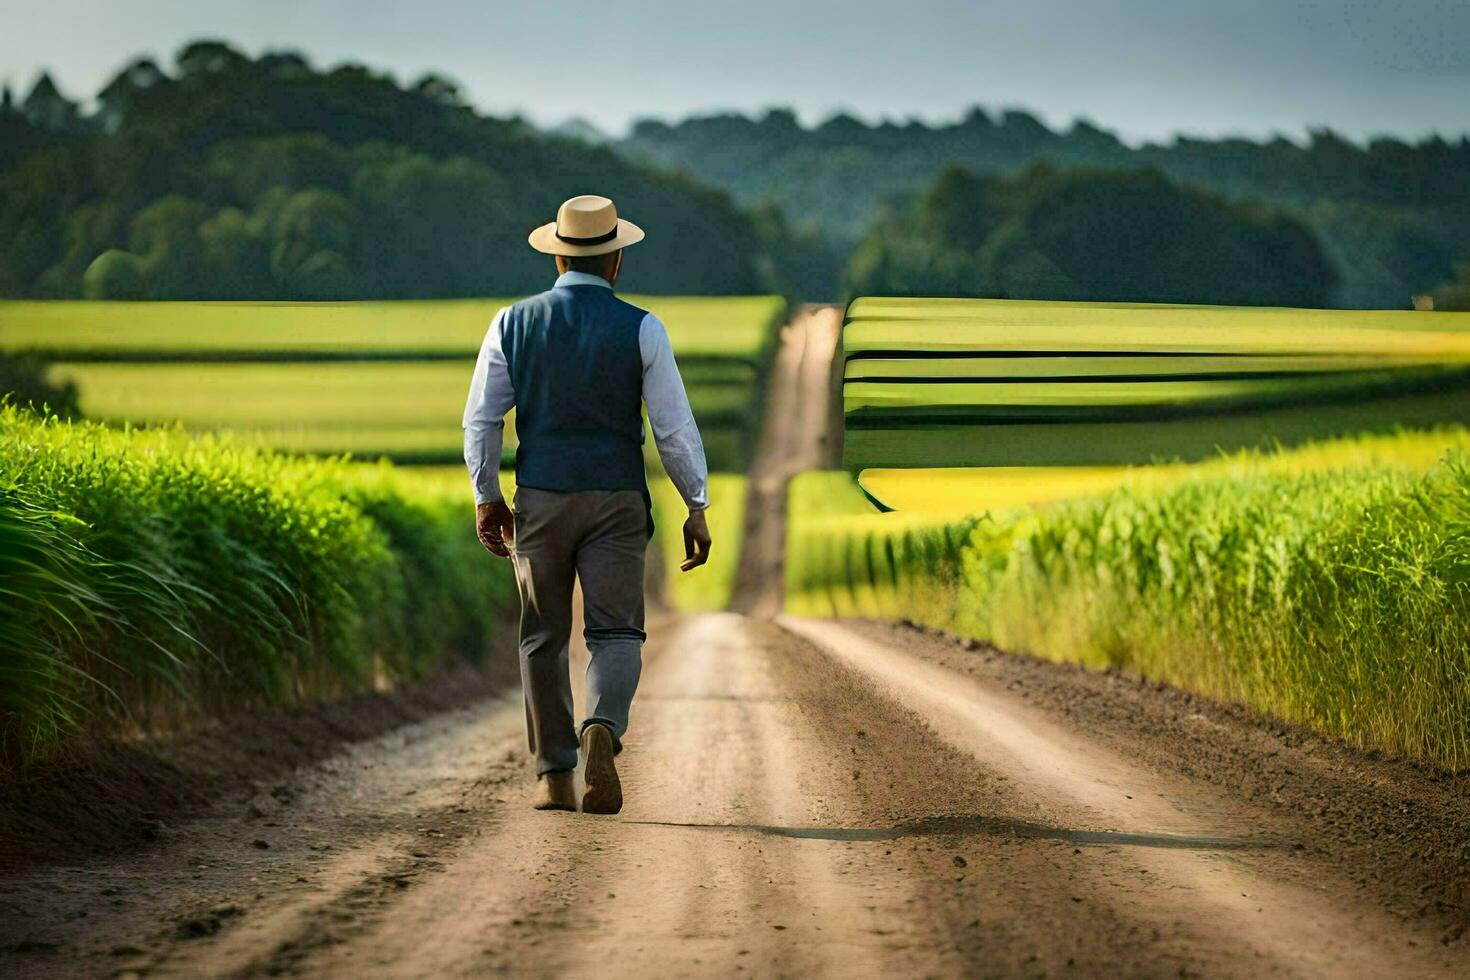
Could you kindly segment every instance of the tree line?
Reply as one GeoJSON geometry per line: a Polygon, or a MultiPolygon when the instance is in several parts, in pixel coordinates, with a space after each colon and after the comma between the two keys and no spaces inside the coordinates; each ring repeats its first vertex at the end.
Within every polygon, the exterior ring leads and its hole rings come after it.
{"type": "MultiPolygon", "coordinates": [[[[1085,119],[1061,132],[1018,108],[995,113],[976,107],[954,124],[932,125],[919,121],[867,123],[840,113],[815,126],[803,125],[790,110],[773,109],[758,118],[730,113],[693,117],[674,124],[649,119],[638,123],[618,148],[633,159],[694,174],[730,192],[741,205],[777,210],[795,229],[818,236],[836,250],[848,250],[889,214],[906,210],[946,168],[961,167],[980,177],[1014,177],[1038,162],[1059,169],[1152,171],[1178,186],[1209,191],[1255,210],[1273,208],[1313,233],[1334,271],[1329,303],[1347,307],[1405,308],[1413,297],[1454,279],[1456,263],[1470,258],[1470,140],[1430,137],[1414,143],[1383,136],[1362,146],[1328,129],[1313,130],[1305,141],[1176,138],[1170,142],[1132,147],[1085,119]]],[[[872,257],[854,256],[865,267],[872,257]]]]}
{"type": "Polygon", "coordinates": [[[1275,209],[1234,203],[1218,195],[1174,184],[1156,171],[1064,170],[1035,165],[1012,177],[979,176],[959,166],[943,172],[907,208],[890,210],[857,245],[846,271],[846,291],[852,295],[975,296],[1030,299],[1320,307],[1328,305],[1336,275],[1314,236],[1303,224],[1275,209]]]}
{"type": "Polygon", "coordinates": [[[648,292],[717,294],[776,291],[804,299],[831,300],[862,292],[1401,307],[1415,294],[1438,289],[1441,306],[1465,295],[1454,283],[1457,263],[1470,257],[1470,142],[1377,140],[1361,146],[1322,129],[1305,142],[1182,139],[1134,148],[1085,120],[1062,133],[1017,109],[995,115],[977,108],[955,124],[866,123],[843,114],[807,127],[788,111],[641,122],[620,142],[540,131],[522,119],[481,116],[448,78],[432,73],[407,83],[355,63],[319,69],[289,50],[251,57],[224,41],[187,44],[167,66],[142,57],[125,64],[83,111],[44,74],[19,101],[7,90],[0,108],[0,296],[183,299],[376,299],[521,293],[544,287],[548,265],[523,240],[565,197],[598,189],[653,231],[628,269],[627,288],[648,292]]]}
{"type": "Polygon", "coordinates": [[[25,100],[0,112],[0,144],[27,148],[0,172],[0,292],[7,296],[181,299],[350,299],[507,294],[545,288],[549,262],[526,247],[525,236],[567,197],[597,188],[656,230],[629,269],[629,288],[668,293],[751,293],[769,287],[757,225],[720,191],[628,162],[607,149],[543,135],[522,120],[483,117],[466,105],[452,82],[433,74],[406,85],[356,64],[316,71],[301,56],[277,52],[253,59],[223,42],[198,42],[181,49],[170,71],[146,59],[131,62],[99,93],[97,113],[83,117],[45,77],[25,100]]]}

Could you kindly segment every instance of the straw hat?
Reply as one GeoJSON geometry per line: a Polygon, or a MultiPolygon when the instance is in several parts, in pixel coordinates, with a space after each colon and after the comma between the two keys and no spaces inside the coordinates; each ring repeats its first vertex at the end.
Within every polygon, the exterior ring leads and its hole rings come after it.
{"type": "Polygon", "coordinates": [[[530,245],[542,253],[564,256],[592,256],[612,252],[640,241],[645,237],[642,229],[626,220],[618,218],[615,205],[609,198],[595,195],[581,195],[567,200],[559,207],[556,221],[541,226],[532,231],[528,239],[530,245]]]}

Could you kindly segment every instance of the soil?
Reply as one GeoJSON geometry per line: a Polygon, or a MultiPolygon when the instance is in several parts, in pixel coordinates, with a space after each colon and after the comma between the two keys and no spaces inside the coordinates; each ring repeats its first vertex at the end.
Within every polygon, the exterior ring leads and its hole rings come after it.
{"type": "Polygon", "coordinates": [[[422,680],[401,685],[390,692],[365,693],[342,700],[220,718],[205,725],[151,739],[102,741],[72,745],[61,755],[0,778],[0,871],[53,862],[67,862],[122,851],[166,837],[177,824],[207,811],[212,804],[241,792],[252,795],[302,766],[327,758],[349,745],[503,692],[518,684],[513,637],[507,629],[481,668],[459,661],[422,680]]]}
{"type": "Polygon", "coordinates": [[[741,596],[751,613],[655,617],[627,749],[619,758],[627,805],[617,817],[534,811],[519,698],[481,698],[360,739],[335,739],[264,780],[212,797],[151,839],[0,873],[0,976],[190,976],[436,977],[493,974],[633,976],[1470,976],[1465,868],[1470,852],[1466,778],[1422,771],[1137,679],[1010,656],[902,626],[762,617],[768,583],[755,573],[741,596]]]}
{"type": "Polygon", "coordinates": [[[1064,717],[1071,729],[1165,776],[1206,782],[1272,814],[1285,835],[1313,843],[1314,853],[1336,865],[1345,874],[1371,884],[1395,914],[1407,917],[1445,916],[1452,922],[1470,922],[1470,771],[1450,773],[1347,745],[1301,727],[1264,717],[1242,706],[1208,698],[1114,669],[1102,671],[1006,653],[914,624],[848,624],[951,671],[985,679],[1051,715],[1064,717]]]}
{"type": "Polygon", "coordinates": [[[747,481],[745,536],[731,604],[732,610],[764,618],[775,614],[784,604],[784,558],[788,483],[801,472],[835,466],[841,451],[832,438],[832,366],[840,337],[842,314],[839,307],[809,304],[799,307],[790,323],[783,328],[770,382],[766,416],[747,481]]]}

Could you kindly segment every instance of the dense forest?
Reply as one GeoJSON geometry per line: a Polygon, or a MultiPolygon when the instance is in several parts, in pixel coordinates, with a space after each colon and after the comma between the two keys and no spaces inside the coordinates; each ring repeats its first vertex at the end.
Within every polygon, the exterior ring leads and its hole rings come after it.
{"type": "Polygon", "coordinates": [[[1158,302],[1317,307],[1328,305],[1335,274],[1309,229],[1276,209],[1232,203],[1215,194],[1177,186],[1155,171],[1061,170],[1035,165],[1013,177],[978,176],[959,167],[942,172],[909,208],[886,216],[859,242],[849,266],[847,288],[850,295],[981,296],[1054,300],[1158,302]]]}
{"type": "Polygon", "coordinates": [[[1414,295],[1433,291],[1440,305],[1461,305],[1470,289],[1456,269],[1470,257],[1470,142],[1376,140],[1363,147],[1324,130],[1304,142],[1188,139],[1134,148],[1086,121],[1060,133],[1019,109],[995,116],[977,107],[957,124],[866,123],[842,114],[806,127],[790,111],[639,122],[625,140],[608,141],[584,124],[543,131],[520,119],[476,113],[449,79],[431,73],[407,85],[356,63],[320,69],[291,51],[249,56],[224,41],[199,41],[183,47],[170,66],[135,58],[91,99],[73,101],[44,73],[19,101],[6,89],[0,108],[0,297],[357,299],[508,294],[541,287],[548,263],[524,245],[524,235],[570,194],[602,191],[652,232],[627,270],[627,288],[649,292],[720,294],[777,290],[802,299],[835,300],[859,291],[1403,308],[1414,295]]]}
{"type": "Polygon", "coordinates": [[[944,169],[958,165],[979,176],[1011,176],[1038,162],[1061,168],[1153,169],[1177,184],[1212,191],[1234,202],[1272,205],[1291,212],[1317,236],[1337,276],[1329,303],[1342,306],[1404,308],[1413,296],[1452,280],[1456,262],[1470,258],[1470,139],[1451,142],[1435,137],[1413,144],[1385,137],[1362,147],[1326,129],[1312,132],[1308,141],[1177,138],[1169,143],[1130,147],[1096,125],[1081,120],[1059,133],[1025,111],[1011,110],[995,115],[977,106],[954,125],[931,125],[918,121],[868,124],[843,113],[808,128],[787,110],[773,110],[758,118],[727,114],[691,118],[676,124],[642,120],[617,147],[629,157],[693,174],[728,191],[744,206],[774,209],[794,228],[844,251],[865,236],[887,207],[900,214],[944,169]]]}
{"type": "Polygon", "coordinates": [[[6,93],[0,132],[0,295],[232,299],[247,298],[327,299],[507,294],[543,288],[552,272],[547,259],[525,247],[526,232],[552,216],[563,198],[594,189],[614,197],[625,211],[655,230],[627,270],[630,289],[672,293],[748,293],[769,289],[756,222],[735,208],[724,193],[630,163],[607,149],[540,133],[521,120],[486,118],[467,106],[452,83],[431,74],[408,86],[354,64],[318,72],[297,54],[277,53],[251,59],[224,42],[198,42],[183,48],[169,72],[148,59],[129,63],[97,96],[96,111],[84,115],[44,75],[19,105],[6,93]]]}

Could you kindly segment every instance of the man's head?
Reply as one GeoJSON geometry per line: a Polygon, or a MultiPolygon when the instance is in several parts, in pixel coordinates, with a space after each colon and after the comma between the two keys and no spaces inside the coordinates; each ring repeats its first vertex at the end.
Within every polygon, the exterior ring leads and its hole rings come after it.
{"type": "Polygon", "coordinates": [[[554,258],[559,275],[570,271],[588,273],[599,276],[611,284],[615,284],[621,269],[623,250],[619,249],[613,252],[590,256],[569,256],[559,255],[554,258]]]}
{"type": "Polygon", "coordinates": [[[540,226],[530,233],[529,242],[536,250],[555,256],[558,272],[577,271],[598,275],[611,283],[615,282],[620,272],[623,249],[642,240],[645,234],[635,225],[619,217],[611,199],[594,195],[583,195],[566,200],[559,208],[556,221],[540,226]]]}

